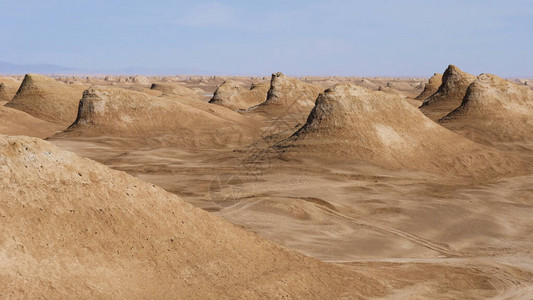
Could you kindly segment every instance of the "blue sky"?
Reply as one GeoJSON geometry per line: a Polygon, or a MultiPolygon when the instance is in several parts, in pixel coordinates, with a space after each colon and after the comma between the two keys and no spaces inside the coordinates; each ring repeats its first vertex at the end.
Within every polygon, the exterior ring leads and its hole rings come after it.
{"type": "Polygon", "coordinates": [[[443,71],[448,64],[454,64],[468,72],[476,74],[486,72],[504,76],[533,76],[533,2],[523,0],[489,1],[436,1],[420,0],[392,1],[388,0],[366,1],[164,1],[92,1],[40,0],[10,1],[0,0],[0,61],[18,64],[45,63],[86,69],[113,70],[131,67],[163,69],[189,69],[213,73],[258,75],[281,71],[291,75],[426,75],[443,71]]]}

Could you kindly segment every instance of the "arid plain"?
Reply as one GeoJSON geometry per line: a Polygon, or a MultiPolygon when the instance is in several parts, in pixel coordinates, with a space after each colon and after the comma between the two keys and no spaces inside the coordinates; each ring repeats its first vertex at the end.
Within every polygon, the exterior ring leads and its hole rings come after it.
{"type": "Polygon", "coordinates": [[[33,74],[0,77],[0,217],[2,228],[0,235],[0,296],[18,298],[203,298],[357,299],[361,298],[416,299],[532,299],[533,287],[533,79],[503,78],[490,74],[468,74],[452,64],[429,78],[319,77],[292,77],[279,73],[263,77],[190,76],[46,76],[33,74]]]}

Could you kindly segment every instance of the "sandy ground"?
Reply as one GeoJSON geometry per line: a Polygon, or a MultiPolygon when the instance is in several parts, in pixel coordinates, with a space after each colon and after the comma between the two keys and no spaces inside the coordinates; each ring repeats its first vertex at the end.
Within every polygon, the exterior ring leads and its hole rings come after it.
{"type": "Polygon", "coordinates": [[[469,280],[472,270],[487,277],[486,285],[502,296],[527,296],[533,287],[533,229],[530,224],[533,205],[533,176],[524,176],[475,185],[459,185],[442,182],[433,174],[400,171],[392,172],[363,164],[353,168],[312,163],[294,165],[277,162],[264,166],[267,170],[264,174],[257,176],[246,171],[242,161],[233,153],[207,152],[193,153],[170,149],[128,151],[109,148],[110,143],[72,141],[56,143],[60,147],[72,150],[83,147],[79,154],[94,158],[116,169],[123,170],[145,181],[154,183],[176,194],[196,206],[215,213],[234,223],[287,247],[324,261],[339,263],[358,268],[364,266],[364,273],[386,283],[380,274],[396,277],[404,272],[415,278],[401,284],[403,295],[418,295],[423,291],[427,297],[436,297],[441,292],[431,289],[432,284],[467,298],[467,293],[461,294],[462,288],[449,280],[446,269],[451,268],[456,275],[469,280]],[[430,283],[425,280],[431,279],[439,282],[430,283]],[[217,188],[220,180],[222,188],[217,188]]]}
{"type": "MultiPolygon", "coordinates": [[[[155,184],[188,202],[276,243],[314,258],[358,272],[387,287],[385,294],[381,291],[374,294],[375,298],[404,299],[473,299],[493,297],[499,299],[530,299],[533,292],[533,227],[530,222],[533,209],[533,173],[514,177],[506,177],[480,182],[448,180],[434,173],[404,169],[394,171],[364,162],[336,163],[308,158],[286,161],[274,157],[265,150],[267,146],[286,138],[303,124],[253,115],[254,122],[262,122],[262,133],[251,146],[238,148],[196,149],[153,144],[142,145],[137,138],[112,136],[53,138],[49,140],[61,148],[95,160],[114,169],[124,171],[143,181],[155,184]],[[276,128],[276,134],[271,134],[270,128],[276,128]]],[[[411,99],[423,92],[425,79],[385,78],[310,78],[300,78],[305,82],[326,88],[338,83],[353,82],[377,90],[380,86],[395,89],[394,95],[402,94],[413,107],[422,101],[411,99]]],[[[175,81],[203,95],[202,102],[208,101],[217,87],[228,78],[202,77],[158,79],[163,82],[175,81]]],[[[268,78],[232,78],[247,87],[253,83],[268,81],[268,78]]],[[[507,143],[513,154],[531,157],[529,150],[507,143]]],[[[115,85],[142,91],[150,86],[123,82],[115,85]]],[[[244,117],[254,112],[243,112],[244,117]]]]}

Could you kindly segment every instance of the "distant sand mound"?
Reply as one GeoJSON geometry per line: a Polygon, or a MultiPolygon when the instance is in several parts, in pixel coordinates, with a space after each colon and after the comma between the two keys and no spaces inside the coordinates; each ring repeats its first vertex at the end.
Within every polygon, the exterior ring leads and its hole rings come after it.
{"type": "Polygon", "coordinates": [[[483,177],[498,174],[509,174],[513,168],[520,169],[520,159],[508,158],[497,150],[474,143],[442,127],[424,116],[421,112],[404,101],[386,93],[373,91],[356,85],[344,84],[327,90],[319,96],[306,124],[289,138],[273,147],[288,155],[295,154],[299,156],[311,155],[333,160],[352,161],[356,160],[369,162],[387,168],[401,168],[425,170],[440,173],[483,177]]]}
{"type": "Polygon", "coordinates": [[[0,234],[0,255],[2,262],[2,278],[0,286],[4,298],[93,298],[112,299],[153,298],[199,299],[216,298],[248,299],[263,298],[312,298],[325,299],[379,295],[386,289],[379,282],[342,267],[326,264],[276,245],[189,204],[158,187],[58,148],[47,142],[34,138],[0,136],[0,214],[2,218],[2,230],[0,234]]]}
{"type": "Polygon", "coordinates": [[[6,106],[20,110],[40,119],[50,122],[65,124],[70,124],[75,120],[79,101],[86,86],[82,85],[71,85],[60,82],[45,76],[33,74],[27,74],[21,84],[15,96],[6,106]]]}
{"type": "Polygon", "coordinates": [[[248,89],[235,82],[230,80],[222,83],[215,91],[213,96],[210,100],[209,103],[215,104],[226,107],[233,110],[243,110],[260,104],[266,100],[270,84],[265,82],[263,83],[254,84],[248,89]]]}
{"type": "Polygon", "coordinates": [[[357,84],[364,87],[371,89],[375,89],[379,88],[379,84],[372,82],[369,79],[365,78],[361,80],[357,83],[357,84]]]}
{"type": "Polygon", "coordinates": [[[444,126],[450,129],[461,133],[479,142],[487,143],[496,142],[507,142],[533,140],[533,91],[526,86],[513,83],[491,74],[481,74],[469,87],[460,106],[439,121],[444,126]]]}
{"type": "Polygon", "coordinates": [[[79,111],[76,121],[62,133],[54,137],[114,135],[124,137],[135,137],[144,142],[149,142],[150,139],[166,139],[166,142],[186,146],[193,146],[197,147],[218,145],[222,146],[242,143],[252,135],[245,118],[230,110],[225,109],[225,115],[217,115],[168,97],[156,97],[143,93],[119,88],[104,86],[94,86],[85,91],[79,105],[79,111]]]}
{"type": "Polygon", "coordinates": [[[420,107],[423,113],[432,119],[436,120],[441,118],[456,108],[460,105],[468,87],[475,79],[475,76],[462,71],[454,65],[450,65],[443,74],[442,79],[442,83],[436,92],[424,101],[420,107]]]}
{"type": "Polygon", "coordinates": [[[317,86],[303,82],[295,78],[288,77],[280,72],[273,74],[272,75],[271,81],[266,100],[255,108],[257,111],[275,115],[281,115],[291,113],[300,113],[307,114],[311,110],[318,94],[324,90],[317,86]]]}
{"type": "Polygon", "coordinates": [[[385,86],[380,85],[377,90],[383,92],[394,95],[398,97],[404,98],[406,97],[403,93],[396,89],[392,87],[389,84],[385,86]]]}
{"type": "Polygon", "coordinates": [[[189,88],[179,84],[175,83],[153,83],[150,88],[152,90],[159,91],[164,94],[183,96],[200,96],[197,92],[189,88]]]}
{"type": "Polygon", "coordinates": [[[424,101],[425,100],[436,92],[442,83],[442,77],[443,75],[439,73],[435,73],[429,80],[427,84],[424,85],[424,89],[415,99],[424,101]]]}
{"type": "Polygon", "coordinates": [[[150,79],[147,78],[147,77],[139,75],[135,76],[130,78],[132,79],[130,79],[132,83],[140,84],[145,85],[150,85],[151,83],[150,79]]]}

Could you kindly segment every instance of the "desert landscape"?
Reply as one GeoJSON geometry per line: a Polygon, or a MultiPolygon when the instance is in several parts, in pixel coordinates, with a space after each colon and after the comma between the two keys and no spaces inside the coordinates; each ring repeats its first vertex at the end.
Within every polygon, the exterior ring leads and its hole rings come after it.
{"type": "Polygon", "coordinates": [[[34,74],[1,77],[0,93],[3,98],[1,123],[2,220],[2,297],[13,298],[304,298],[475,299],[480,298],[529,299],[533,293],[532,161],[533,153],[533,90],[527,80],[505,79],[491,74],[471,75],[450,64],[442,74],[424,78],[293,77],[277,72],[270,77],[178,76],[157,77],[135,76],[52,77],[34,74]]]}
{"type": "Polygon", "coordinates": [[[527,0],[491,1],[278,1],[40,1],[0,1],[0,143],[0,299],[472,299],[533,300],[533,6],[527,0]]]}

